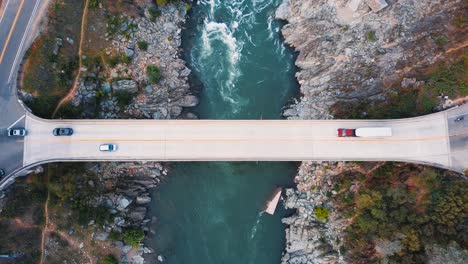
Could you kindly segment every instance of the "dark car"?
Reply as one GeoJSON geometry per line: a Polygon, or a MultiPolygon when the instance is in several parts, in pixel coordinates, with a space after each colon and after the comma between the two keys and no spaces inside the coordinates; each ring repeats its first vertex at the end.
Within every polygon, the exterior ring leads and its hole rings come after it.
{"type": "Polygon", "coordinates": [[[56,136],[71,136],[73,133],[73,129],[71,128],[56,128],[53,130],[53,134],[56,136]]]}
{"type": "Polygon", "coordinates": [[[457,122],[462,121],[464,120],[464,116],[460,116],[458,117],[453,121],[457,122]]]}
{"type": "Polygon", "coordinates": [[[340,137],[353,137],[357,136],[355,134],[355,129],[349,129],[343,128],[339,128],[337,131],[337,136],[340,137]]]}
{"type": "Polygon", "coordinates": [[[0,179],[5,175],[5,171],[2,169],[0,169],[0,179]]]}

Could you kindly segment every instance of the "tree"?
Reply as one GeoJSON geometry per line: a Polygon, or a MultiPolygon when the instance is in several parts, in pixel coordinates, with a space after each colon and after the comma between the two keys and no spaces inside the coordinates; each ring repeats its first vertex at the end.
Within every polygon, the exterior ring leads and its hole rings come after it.
{"type": "Polygon", "coordinates": [[[317,220],[324,222],[327,220],[329,213],[328,209],[323,207],[315,207],[314,211],[316,216],[317,220]]]}
{"type": "Polygon", "coordinates": [[[144,239],[145,235],[143,231],[144,230],[133,228],[131,229],[129,229],[124,232],[123,237],[124,242],[133,247],[136,248],[140,245],[140,242],[144,239]]]}
{"type": "Polygon", "coordinates": [[[414,230],[410,230],[406,235],[406,236],[402,242],[406,249],[407,249],[412,252],[415,252],[420,250],[421,249],[421,245],[418,233],[414,230]]]}

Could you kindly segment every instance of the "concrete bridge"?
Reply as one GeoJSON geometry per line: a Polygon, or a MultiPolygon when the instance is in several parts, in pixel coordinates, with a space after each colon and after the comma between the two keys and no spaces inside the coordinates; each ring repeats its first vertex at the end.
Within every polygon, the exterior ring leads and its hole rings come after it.
{"type": "Polygon", "coordinates": [[[19,61],[28,45],[30,28],[38,10],[43,4],[43,0],[12,0],[7,2],[7,6],[0,22],[0,133],[0,168],[4,169],[7,175],[0,181],[0,189],[23,170],[43,163],[65,161],[135,161],[145,160],[168,161],[301,161],[305,160],[364,161],[399,161],[420,163],[462,172],[468,168],[468,104],[442,112],[415,118],[392,120],[45,120],[37,117],[26,110],[17,99],[15,78],[19,61]],[[336,128],[380,127],[381,126],[392,127],[393,136],[385,138],[341,138],[336,136],[336,128]],[[7,128],[25,127],[29,134],[23,138],[15,138],[6,136],[7,128]],[[69,137],[57,137],[52,134],[52,130],[58,127],[69,127],[74,129],[74,134],[69,137]],[[118,150],[114,152],[101,152],[98,147],[104,143],[113,143],[118,145],[118,150]],[[465,116],[465,121],[455,122],[456,117],[465,116]]]}

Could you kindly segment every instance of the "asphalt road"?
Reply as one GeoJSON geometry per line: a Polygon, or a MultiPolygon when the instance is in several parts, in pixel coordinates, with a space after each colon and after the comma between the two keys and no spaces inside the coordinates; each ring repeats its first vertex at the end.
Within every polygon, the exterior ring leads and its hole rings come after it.
{"type": "Polygon", "coordinates": [[[25,49],[32,39],[28,34],[28,24],[30,26],[42,0],[7,0],[5,8],[0,18],[0,145],[2,149],[0,152],[0,168],[4,169],[7,174],[12,172],[21,168],[23,163],[23,144],[15,139],[7,136],[7,128],[25,127],[24,116],[26,112],[23,107],[19,104],[16,94],[16,80],[18,67],[24,53],[25,49]]]}
{"type": "Polygon", "coordinates": [[[464,167],[464,169],[468,169],[468,110],[468,105],[466,104],[460,107],[452,109],[448,112],[448,117],[447,121],[449,133],[451,135],[450,140],[451,158],[452,166],[457,167],[464,167]],[[454,121],[459,117],[464,117],[464,119],[458,122],[454,121]]]}
{"type": "MultiPolygon", "coordinates": [[[[287,161],[318,160],[391,160],[424,163],[460,171],[468,167],[468,159],[463,158],[467,151],[466,147],[460,146],[461,156],[451,156],[450,141],[454,140],[466,142],[468,135],[466,127],[456,131],[464,135],[449,136],[447,117],[453,110],[415,118],[396,120],[166,120],[43,120],[28,114],[26,125],[30,133],[25,139],[24,166],[49,161],[94,160],[148,160],[171,161],[219,161],[242,160],[260,161],[262,160],[287,161]],[[393,136],[386,138],[340,138],[336,136],[337,128],[375,127],[386,126],[393,128],[393,136]],[[72,127],[75,132],[72,137],[53,137],[52,130],[56,127],[72,127]],[[99,152],[99,145],[104,143],[114,143],[119,146],[116,152],[99,152]]],[[[468,112],[468,104],[455,110],[468,112]]]]}

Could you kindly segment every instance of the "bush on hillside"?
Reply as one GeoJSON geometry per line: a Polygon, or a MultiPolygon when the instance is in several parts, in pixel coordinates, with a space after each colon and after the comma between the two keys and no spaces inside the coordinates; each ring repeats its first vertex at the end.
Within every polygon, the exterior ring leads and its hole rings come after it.
{"type": "Polygon", "coordinates": [[[148,79],[151,84],[157,84],[161,80],[161,76],[160,69],[155,65],[148,65],[147,68],[147,75],[148,79]]]}

